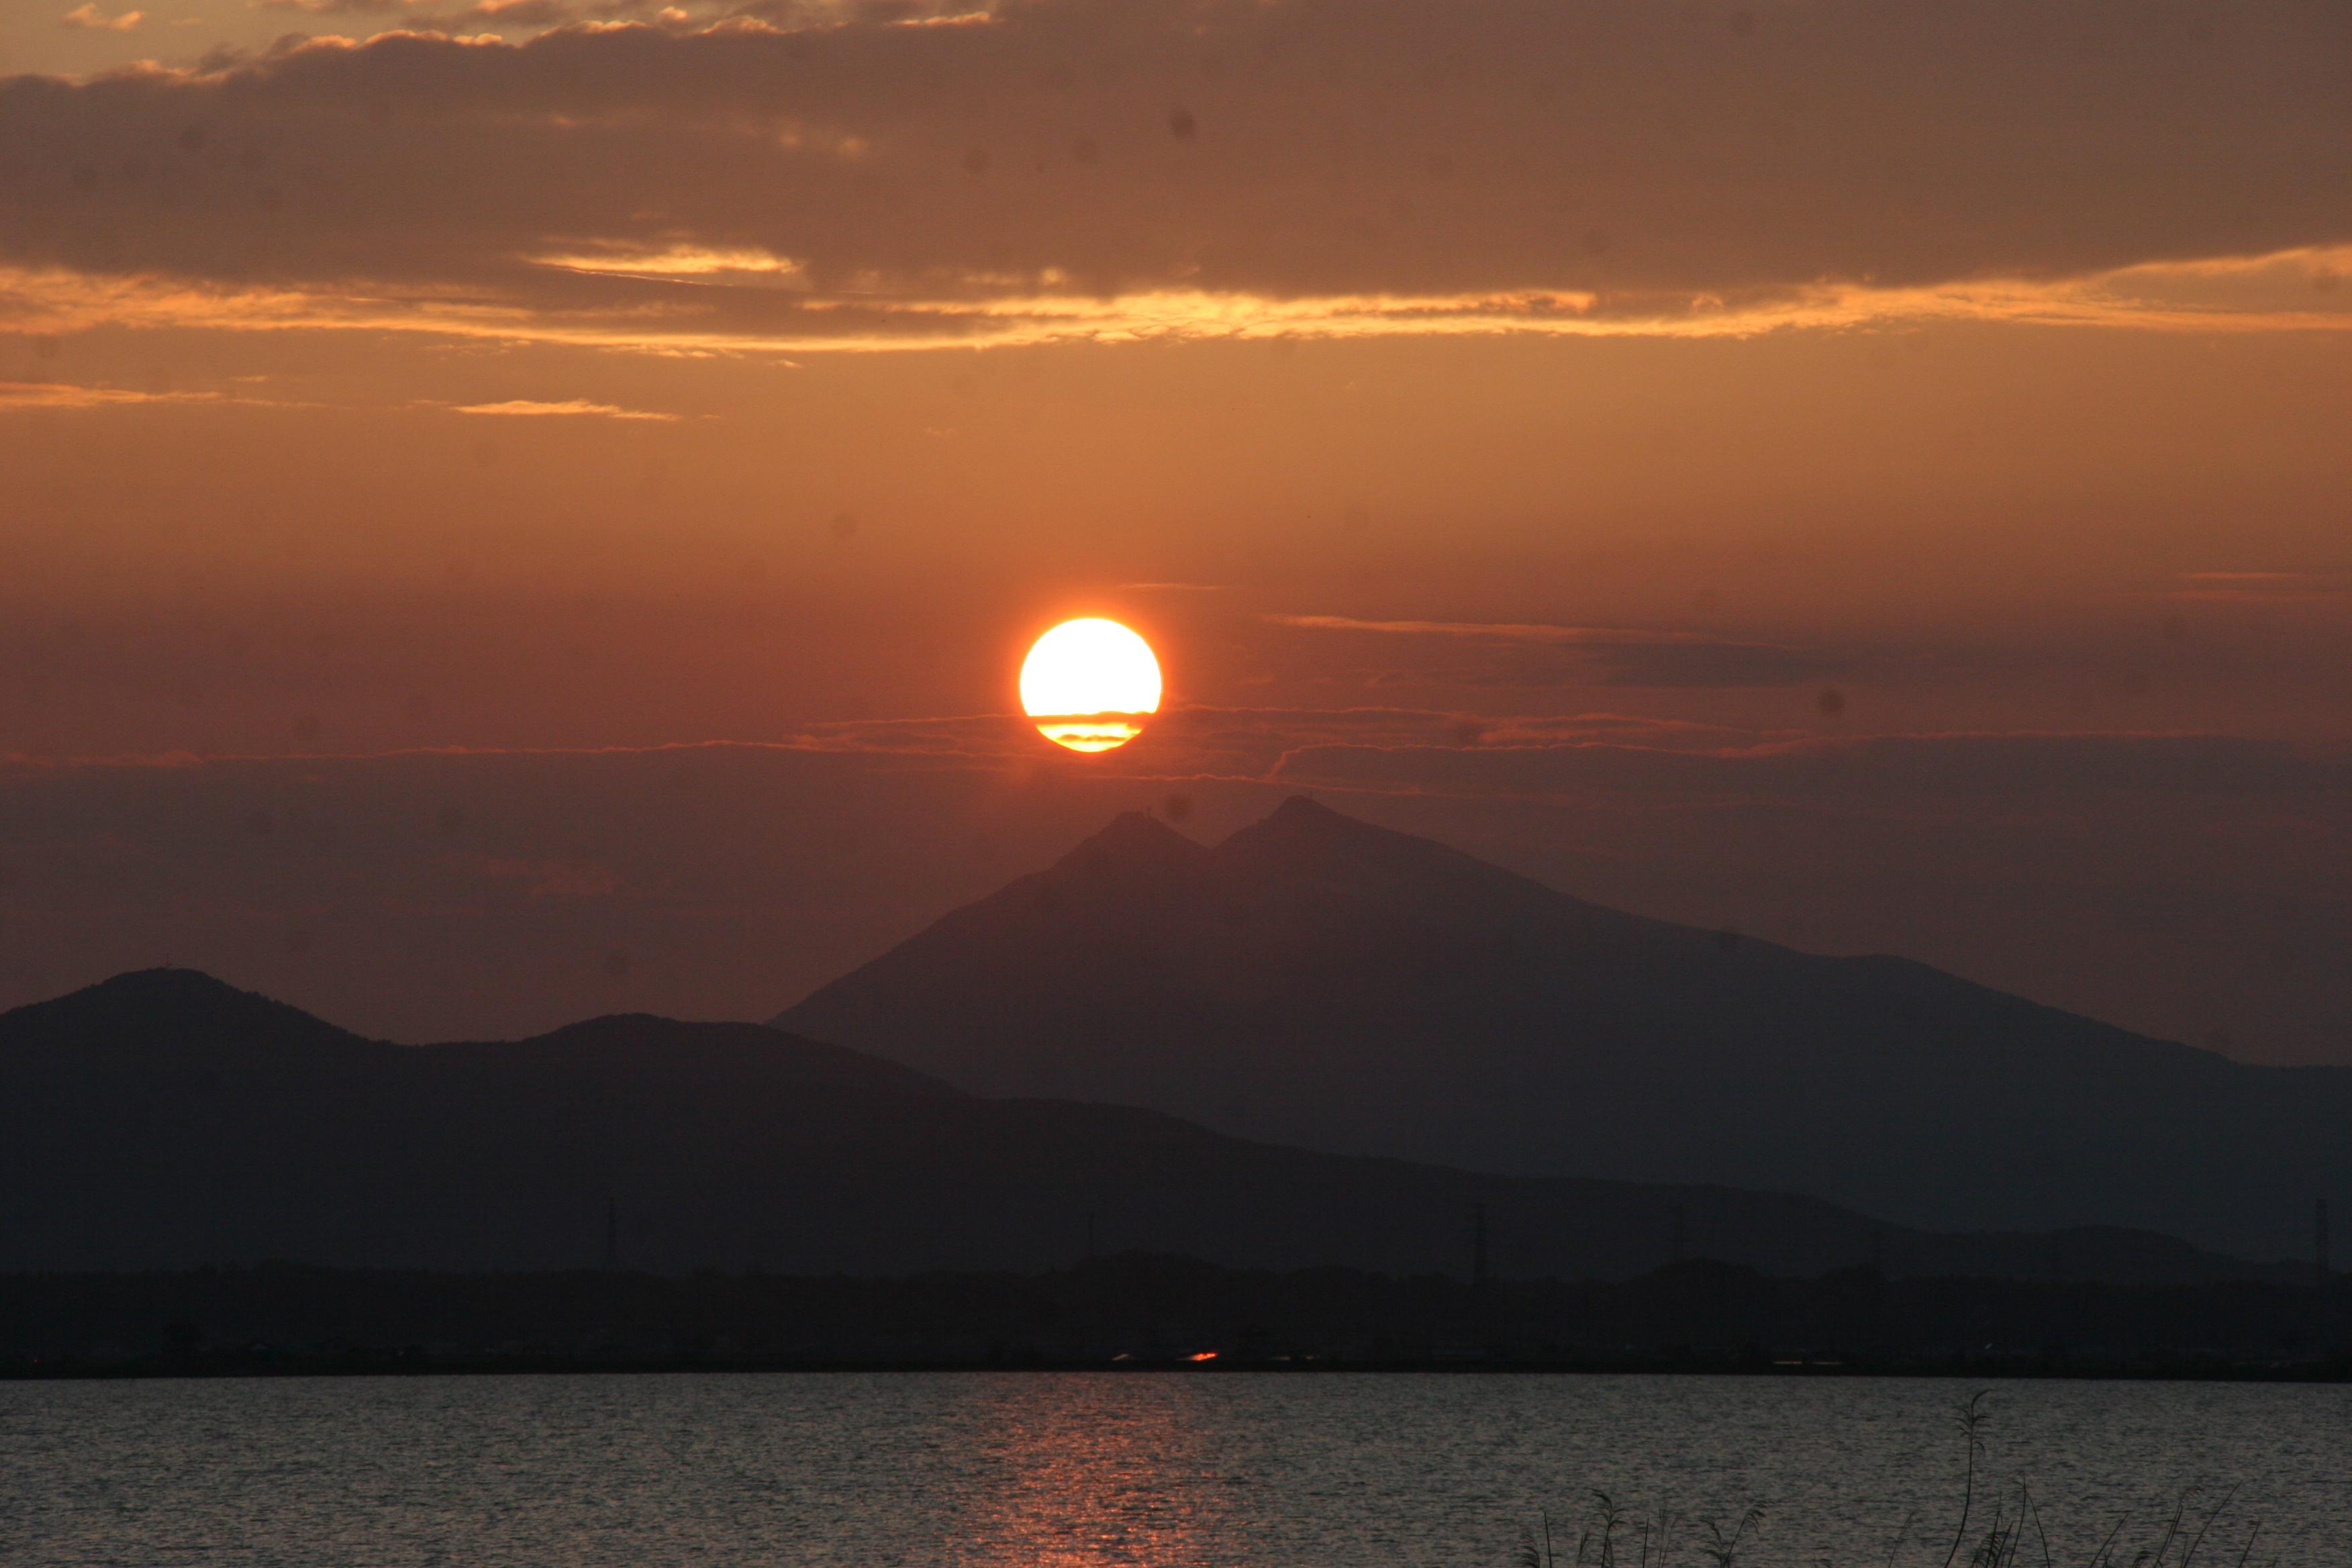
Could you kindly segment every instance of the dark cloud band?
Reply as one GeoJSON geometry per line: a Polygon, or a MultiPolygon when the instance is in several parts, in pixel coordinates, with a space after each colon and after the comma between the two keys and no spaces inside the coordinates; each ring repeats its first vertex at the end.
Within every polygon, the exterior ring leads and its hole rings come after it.
{"type": "Polygon", "coordinates": [[[2228,9],[2144,0],[1954,6],[1853,0],[1751,6],[1625,6],[1561,0],[1186,3],[1182,0],[1035,0],[967,17],[778,26],[748,17],[702,32],[634,26],[563,28],[519,47],[397,33],[362,46],[320,42],[197,70],[0,82],[0,261],[115,274],[154,272],[245,286],[383,287],[428,294],[455,319],[493,301],[550,316],[616,311],[707,331],[817,334],[911,331],[891,301],[1001,302],[1183,289],[1284,298],[1422,299],[1438,318],[1465,296],[1511,295],[1507,310],[1599,313],[1727,307],[1837,280],[1889,289],[1979,277],[2073,275],[2159,259],[2261,254],[2352,238],[2351,12],[2313,0],[2228,9]]]}

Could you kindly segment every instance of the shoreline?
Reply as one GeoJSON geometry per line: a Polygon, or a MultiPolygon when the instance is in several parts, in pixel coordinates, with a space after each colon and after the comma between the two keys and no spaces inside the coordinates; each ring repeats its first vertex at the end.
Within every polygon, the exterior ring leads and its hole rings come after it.
{"type": "Polygon", "coordinates": [[[728,1375],[1085,1373],[1111,1376],[1308,1376],[1324,1375],[1688,1376],[1804,1380],[1832,1379],[2295,1384],[2326,1386],[2352,1383],[2352,1359],[2306,1363],[2071,1361],[1986,1357],[1897,1361],[1774,1361],[1762,1364],[1737,1357],[1527,1358],[1459,1356],[1384,1359],[1302,1356],[1192,1362],[1186,1357],[1017,1356],[990,1357],[908,1355],[899,1357],[615,1355],[436,1355],[402,1352],[319,1354],[271,1352],[197,1357],[193,1360],[69,1361],[0,1363],[0,1383],[236,1380],[296,1378],[724,1374],[728,1375]]]}

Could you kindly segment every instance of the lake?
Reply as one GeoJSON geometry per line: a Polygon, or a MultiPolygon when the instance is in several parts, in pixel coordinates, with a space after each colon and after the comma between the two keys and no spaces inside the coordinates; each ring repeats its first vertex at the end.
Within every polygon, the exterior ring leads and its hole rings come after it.
{"type": "MultiPolygon", "coordinates": [[[[1597,1489],[1636,1516],[1665,1505],[1678,1515],[1665,1562],[1698,1565],[1704,1517],[1727,1525],[1750,1500],[1767,1509],[1739,1553],[1744,1565],[1883,1565],[1910,1515],[1897,1564],[1942,1565],[1957,1522],[1965,1453],[1953,1406],[1973,1386],[1925,1380],[1476,1374],[1042,1373],[781,1373],[0,1383],[0,1561],[8,1564],[232,1565],[240,1568],[648,1568],[660,1564],[1048,1565],[1503,1568],[1547,1509],[1565,1563],[1597,1489]]],[[[2126,1563],[2190,1488],[2200,1510],[2237,1487],[2196,1561],[2229,1568],[2259,1522],[2252,1563],[2336,1568],[2352,1561],[2352,1387],[2055,1381],[1992,1384],[1976,1523],[1987,1527],[2028,1481],[2056,1562],[2083,1563],[2121,1517],[2126,1563]]],[[[2041,1563],[2041,1538],[2030,1530],[2021,1563],[2041,1563]]],[[[1632,1534],[1620,1531],[1621,1560],[1639,1561],[1632,1534]]]]}

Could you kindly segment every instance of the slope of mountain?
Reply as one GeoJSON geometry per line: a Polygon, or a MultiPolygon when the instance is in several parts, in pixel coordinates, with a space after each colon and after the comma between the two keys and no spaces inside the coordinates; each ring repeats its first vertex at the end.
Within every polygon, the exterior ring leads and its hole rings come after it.
{"type": "Polygon", "coordinates": [[[965,908],[800,1003],[777,1025],[890,1057],[983,1095],[1054,1095],[1151,1107],[1244,1136],[1517,1174],[1568,1174],[1798,1191],[1938,1230],[2119,1225],[2165,1231],[2250,1257],[2307,1256],[2314,1198],[2352,1199],[2352,1068],[2258,1068],[2026,1002],[1895,957],[1827,957],[1618,912],[1573,899],[1433,843],[1368,826],[1297,797],[1210,849],[1137,814],[1121,818],[1055,865],[965,908]]]}
{"type": "Polygon", "coordinates": [[[276,1258],[353,1266],[538,1269],[597,1264],[614,1220],[621,1262],[651,1269],[747,1267],[804,1274],[1056,1267],[1099,1248],[1180,1253],[1247,1268],[1340,1264],[1391,1272],[1467,1271],[1474,1214],[1486,1210],[1496,1267],[1526,1275],[1627,1278],[1685,1252],[1810,1275],[1878,1257],[1893,1270],[2186,1281],[2260,1272],[2162,1237],[2116,1233],[2053,1237],[1918,1235],[1816,1200],[1714,1188],[1505,1177],[1251,1143],[1144,1110],[1051,1101],[981,1100],[900,1065],[758,1026],[610,1016],[518,1043],[404,1047],[367,1040],[193,972],[154,970],[0,1016],[0,1271],[169,1268],[276,1258]]]}

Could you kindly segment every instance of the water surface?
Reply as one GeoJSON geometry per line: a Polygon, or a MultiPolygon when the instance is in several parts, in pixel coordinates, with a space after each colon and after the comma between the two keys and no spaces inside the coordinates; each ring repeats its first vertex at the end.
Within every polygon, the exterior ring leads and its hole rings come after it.
{"type": "MultiPolygon", "coordinates": [[[[1761,1500],[1769,1512],[1742,1563],[1880,1567],[1907,1514],[1916,1518],[1897,1563],[1942,1564],[1957,1517],[1963,1451],[1950,1409],[1966,1386],[1916,1380],[1445,1374],[927,1374],[525,1376],[0,1384],[0,1561],[9,1564],[231,1565],[235,1568],[652,1568],[664,1564],[1147,1568],[1501,1568],[1545,1509],[1567,1562],[1595,1489],[1637,1513],[1665,1504],[1684,1517],[1668,1562],[1698,1565],[1696,1521],[1761,1500]]],[[[2225,1568],[2262,1522],[2252,1563],[2335,1568],[2352,1562],[2352,1389],[2337,1386],[2042,1382],[1994,1385],[1982,1471],[1989,1490],[2029,1479],[2058,1563],[2081,1563],[2119,1516],[2139,1540],[2184,1489],[2240,1489],[2198,1558],[2225,1568]]]]}

